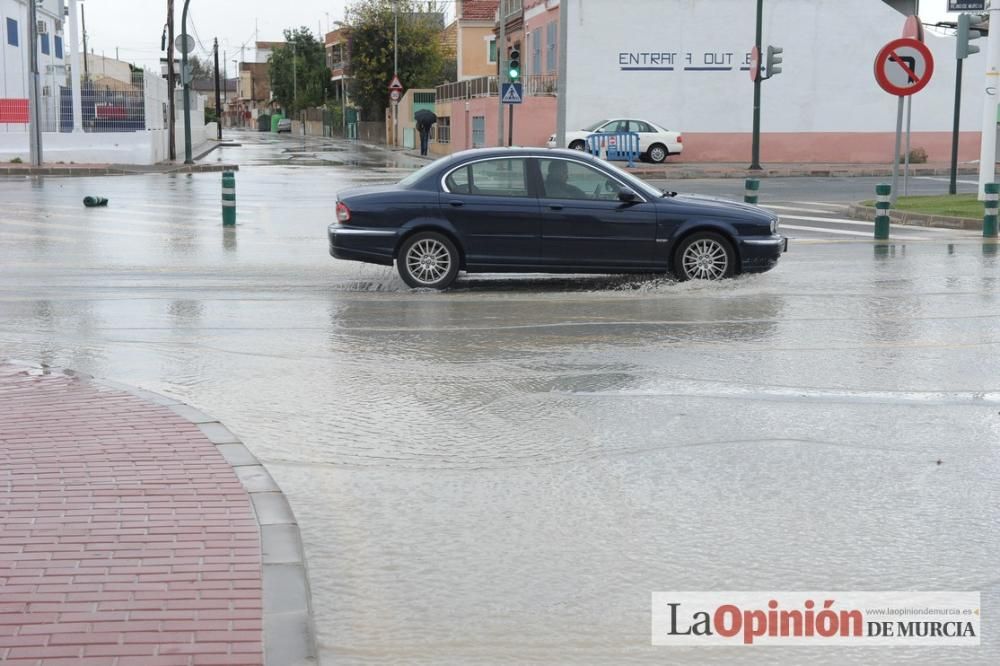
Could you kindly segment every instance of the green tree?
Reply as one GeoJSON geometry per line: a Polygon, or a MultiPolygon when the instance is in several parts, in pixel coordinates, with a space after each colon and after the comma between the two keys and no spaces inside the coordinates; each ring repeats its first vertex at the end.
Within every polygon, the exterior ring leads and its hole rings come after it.
{"type": "MultiPolygon", "coordinates": [[[[388,86],[393,76],[394,58],[394,21],[392,0],[359,0],[348,8],[348,23],[351,27],[351,94],[364,117],[371,120],[384,119],[384,110],[389,104],[388,86]]],[[[443,14],[439,8],[422,1],[398,0],[398,74],[405,89],[431,88],[443,82],[445,55],[441,38],[443,14]]]]}
{"type": "Polygon", "coordinates": [[[204,61],[198,58],[198,56],[191,54],[188,59],[188,63],[192,70],[192,75],[193,79],[210,79],[214,80],[214,64],[206,60],[204,61]]]}
{"type": "Polygon", "coordinates": [[[325,48],[307,28],[303,27],[295,30],[284,30],[285,46],[273,49],[269,62],[269,74],[272,93],[280,105],[289,113],[294,113],[301,109],[322,106],[330,90],[330,73],[325,61],[325,48]]]}

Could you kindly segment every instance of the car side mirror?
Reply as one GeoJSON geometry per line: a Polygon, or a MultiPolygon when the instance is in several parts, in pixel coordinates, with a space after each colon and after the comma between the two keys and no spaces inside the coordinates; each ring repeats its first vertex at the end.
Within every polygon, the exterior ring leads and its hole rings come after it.
{"type": "Polygon", "coordinates": [[[636,192],[631,189],[626,187],[623,187],[618,190],[618,199],[623,202],[630,203],[636,202],[639,198],[636,192]]]}

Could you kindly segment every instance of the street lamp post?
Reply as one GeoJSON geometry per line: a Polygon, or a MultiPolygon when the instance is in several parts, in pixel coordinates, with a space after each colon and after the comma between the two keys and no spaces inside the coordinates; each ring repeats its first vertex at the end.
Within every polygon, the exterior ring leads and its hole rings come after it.
{"type": "Polygon", "coordinates": [[[187,73],[188,61],[187,53],[188,39],[186,28],[186,21],[190,0],[185,0],[182,15],[182,28],[181,33],[185,41],[181,59],[182,61],[181,74],[183,86],[183,96],[184,112],[185,164],[193,164],[192,153],[191,121],[190,104],[190,78],[187,73]]]}
{"type": "Polygon", "coordinates": [[[763,0],[757,0],[755,48],[758,55],[756,64],[754,65],[757,69],[754,81],[753,122],[752,147],[752,163],[749,168],[753,170],[761,170],[760,159],[760,123],[761,89],[762,80],[760,75],[762,38],[762,18],[763,0]]]}
{"type": "MultiPolygon", "coordinates": [[[[394,1],[393,4],[394,30],[394,77],[398,77],[398,2],[394,1]]],[[[392,102],[393,114],[393,145],[398,145],[398,102],[392,102]]]]}

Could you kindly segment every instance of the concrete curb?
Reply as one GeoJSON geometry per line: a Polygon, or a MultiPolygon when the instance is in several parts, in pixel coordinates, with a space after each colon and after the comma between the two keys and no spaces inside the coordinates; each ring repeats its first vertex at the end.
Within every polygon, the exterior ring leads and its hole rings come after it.
{"type": "Polygon", "coordinates": [[[135,396],[146,401],[168,408],[180,417],[196,426],[216,447],[231,466],[250,498],[260,530],[262,557],[263,631],[264,659],[265,666],[315,666],[319,663],[307,568],[300,531],[288,501],[266,469],[240,440],[219,421],[188,405],[167,396],[67,369],[50,367],[24,361],[4,360],[4,362],[40,370],[48,374],[62,374],[135,396]]]}
{"type": "MultiPolygon", "coordinates": [[[[893,174],[891,167],[857,167],[853,166],[835,167],[784,167],[768,168],[758,171],[746,169],[700,168],[694,165],[688,166],[673,165],[666,167],[640,167],[624,168],[631,174],[648,178],[672,179],[725,178],[735,179],[752,177],[757,178],[796,177],[889,177],[893,174]]],[[[911,167],[911,176],[950,176],[950,168],[940,167],[927,167],[919,168],[911,167]]],[[[960,167],[957,173],[964,175],[977,174],[979,169],[972,167],[960,167]]]]}
{"type": "Polygon", "coordinates": [[[34,167],[30,166],[0,166],[0,177],[63,176],[84,177],[120,175],[168,174],[181,174],[215,172],[239,169],[238,165],[212,164],[199,164],[189,165],[180,164],[163,166],[157,165],[145,167],[141,165],[106,165],[84,166],[67,165],[34,167]]]}
{"type": "MultiPolygon", "coordinates": [[[[894,223],[909,226],[914,226],[981,231],[983,227],[983,219],[977,219],[932,215],[906,211],[890,210],[890,221],[894,223]]],[[[870,221],[874,221],[877,209],[857,203],[849,206],[848,217],[870,221]]]]}

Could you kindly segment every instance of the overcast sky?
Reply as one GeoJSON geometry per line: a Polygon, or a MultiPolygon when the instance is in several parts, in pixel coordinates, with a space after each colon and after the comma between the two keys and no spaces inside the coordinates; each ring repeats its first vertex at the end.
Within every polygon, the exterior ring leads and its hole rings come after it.
{"type": "MultiPolygon", "coordinates": [[[[238,59],[241,44],[252,48],[257,30],[261,41],[281,40],[284,28],[307,26],[315,33],[321,29],[325,33],[328,24],[334,28],[333,22],[344,19],[346,0],[191,0],[188,15],[190,34],[197,34],[201,44],[194,53],[211,52],[213,38],[218,37],[220,45],[220,67],[223,49],[228,60],[238,59]]],[[[166,56],[160,49],[161,37],[166,20],[167,0],[83,0],[80,4],[85,6],[88,48],[113,58],[117,47],[120,60],[159,69],[159,58],[166,56]]],[[[175,0],[175,32],[179,34],[184,0],[175,0]]]]}
{"type": "MultiPolygon", "coordinates": [[[[199,38],[200,44],[194,53],[208,56],[212,47],[212,38],[219,37],[221,58],[224,50],[228,61],[239,59],[240,46],[252,47],[256,34],[263,41],[281,40],[284,28],[306,26],[315,33],[335,28],[334,21],[343,20],[348,0],[191,0],[189,7],[190,32],[199,38]]],[[[120,59],[158,70],[160,58],[166,56],[160,49],[160,41],[166,18],[166,0],[81,0],[85,4],[88,44],[96,53],[114,57],[117,48],[120,59]]],[[[946,0],[922,0],[921,5],[923,21],[932,23],[952,15],[945,13],[946,0]]],[[[175,30],[179,35],[181,14],[184,0],[175,0],[176,11],[175,30]]]]}

